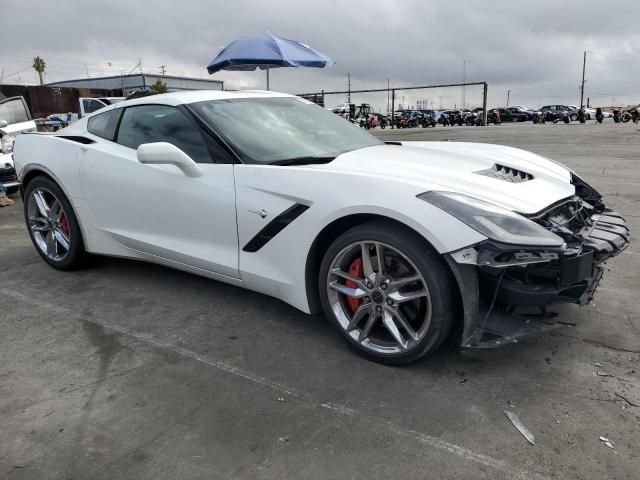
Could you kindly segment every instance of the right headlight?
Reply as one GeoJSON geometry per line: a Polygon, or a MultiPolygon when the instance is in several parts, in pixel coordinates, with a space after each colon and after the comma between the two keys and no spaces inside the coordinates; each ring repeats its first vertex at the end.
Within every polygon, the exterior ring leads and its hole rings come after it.
{"type": "Polygon", "coordinates": [[[536,223],[523,216],[493,204],[463,194],[451,192],[437,192],[433,191],[421,194],[417,197],[439,208],[455,217],[480,233],[491,239],[502,243],[531,246],[552,247],[561,247],[564,243],[563,239],[536,223]]]}

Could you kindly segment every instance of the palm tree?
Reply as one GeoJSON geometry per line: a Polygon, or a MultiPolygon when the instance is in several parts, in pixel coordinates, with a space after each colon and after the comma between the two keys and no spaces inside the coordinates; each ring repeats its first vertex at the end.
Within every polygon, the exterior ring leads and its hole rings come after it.
{"type": "Polygon", "coordinates": [[[46,63],[41,57],[37,56],[34,59],[33,64],[33,68],[38,72],[40,83],[40,85],[43,85],[44,81],[43,80],[43,75],[46,69],[46,63]]]}

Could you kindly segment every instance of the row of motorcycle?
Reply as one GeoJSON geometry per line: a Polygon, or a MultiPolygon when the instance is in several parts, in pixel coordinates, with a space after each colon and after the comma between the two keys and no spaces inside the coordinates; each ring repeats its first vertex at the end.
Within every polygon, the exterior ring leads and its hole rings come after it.
{"type": "MultiPolygon", "coordinates": [[[[567,124],[571,122],[571,119],[568,112],[558,112],[547,111],[543,112],[537,112],[533,115],[532,122],[535,124],[543,124],[548,122],[557,123],[561,121],[567,124]]],[[[637,124],[640,120],[640,107],[636,107],[629,110],[622,111],[619,109],[612,110],[612,118],[615,123],[625,123],[632,121],[637,124]]],[[[595,119],[597,123],[602,123],[605,117],[602,108],[597,107],[595,114],[595,119]]],[[[581,123],[585,123],[587,118],[584,108],[579,108],[577,115],[577,120],[581,123]]]]}
{"type": "MultiPolygon", "coordinates": [[[[388,116],[373,112],[368,105],[363,104],[358,110],[355,116],[349,119],[352,123],[366,129],[380,128],[384,129],[389,126],[400,129],[422,127],[422,128],[435,127],[438,123],[444,126],[483,126],[482,111],[460,111],[453,113],[440,113],[437,119],[430,113],[415,111],[399,112],[393,116],[388,116]]],[[[568,111],[536,111],[531,119],[534,124],[556,123],[560,122],[568,124],[572,121],[568,111]]],[[[626,110],[614,109],[611,115],[615,123],[625,123],[632,121],[636,124],[640,122],[640,106],[626,110]]],[[[498,125],[502,122],[499,114],[493,109],[487,116],[487,123],[498,125]]],[[[577,121],[584,124],[587,119],[586,111],[581,107],[577,113],[577,121]]],[[[597,108],[595,112],[595,119],[597,123],[602,123],[605,117],[602,108],[597,108]]]]}
{"type": "Polygon", "coordinates": [[[458,112],[454,114],[441,114],[437,123],[433,115],[427,113],[415,111],[409,113],[401,112],[392,117],[376,113],[369,113],[350,120],[354,123],[365,129],[372,129],[378,127],[384,129],[388,126],[393,126],[398,129],[405,128],[412,128],[423,127],[421,128],[435,127],[439,123],[444,126],[482,126],[483,119],[477,112],[458,112]]]}

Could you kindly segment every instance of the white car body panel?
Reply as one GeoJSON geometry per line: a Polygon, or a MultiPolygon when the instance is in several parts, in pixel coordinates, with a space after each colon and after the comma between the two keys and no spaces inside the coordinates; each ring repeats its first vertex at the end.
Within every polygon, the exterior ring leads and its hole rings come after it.
{"type": "MultiPolygon", "coordinates": [[[[77,214],[87,251],[96,253],[148,260],[246,287],[281,299],[306,312],[311,311],[306,290],[306,262],[315,238],[331,222],[349,215],[363,214],[384,216],[408,226],[424,237],[440,253],[452,252],[483,241],[487,238],[444,211],[415,197],[427,191],[442,190],[464,193],[524,214],[535,213],[575,192],[567,169],[540,156],[514,148],[492,145],[445,142],[405,142],[401,145],[384,145],[361,149],[341,155],[328,164],[289,166],[245,164],[199,164],[204,171],[203,177],[189,178],[172,165],[141,165],[134,150],[94,136],[87,132],[87,117],[52,135],[21,135],[15,146],[16,165],[20,179],[34,169],[47,173],[61,186],[77,214]],[[271,220],[297,202],[310,208],[256,252],[244,252],[243,247],[271,220]],[[496,162],[531,173],[535,179],[520,183],[510,183],[474,173],[491,167],[496,162]],[[65,139],[61,135],[80,135],[96,141],[91,146],[65,139]]],[[[181,105],[206,100],[289,95],[268,92],[191,91],[146,97],[109,106],[99,111],[141,104],[181,105]]]]}
{"type": "MultiPolygon", "coordinates": [[[[237,263],[237,241],[233,165],[215,164],[201,164],[204,175],[198,178],[187,177],[173,165],[144,165],[138,161],[135,150],[121,145],[98,141],[96,148],[80,148],[80,165],[79,176],[83,197],[100,222],[100,229],[110,234],[125,247],[140,251],[234,278],[239,278],[237,263]]],[[[88,133],[89,138],[100,139],[88,133]]]]}

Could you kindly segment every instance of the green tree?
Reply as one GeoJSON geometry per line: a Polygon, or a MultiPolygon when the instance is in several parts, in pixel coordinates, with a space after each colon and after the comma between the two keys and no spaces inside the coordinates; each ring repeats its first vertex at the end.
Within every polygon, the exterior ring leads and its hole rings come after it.
{"type": "Polygon", "coordinates": [[[37,56],[36,56],[33,61],[33,67],[39,75],[40,85],[44,85],[44,81],[43,76],[46,69],[46,63],[41,57],[37,56]]]}
{"type": "Polygon", "coordinates": [[[167,85],[166,83],[161,81],[162,80],[158,80],[149,88],[153,91],[159,94],[168,92],[167,85]]]}

